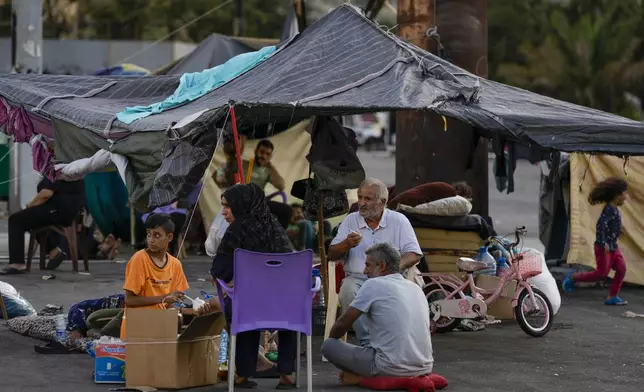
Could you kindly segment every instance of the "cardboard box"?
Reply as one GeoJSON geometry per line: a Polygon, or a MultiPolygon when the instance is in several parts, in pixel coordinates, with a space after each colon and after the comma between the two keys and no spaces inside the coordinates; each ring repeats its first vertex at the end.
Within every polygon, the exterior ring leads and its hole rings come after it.
{"type": "MultiPolygon", "coordinates": [[[[514,310],[512,306],[512,299],[516,291],[517,285],[516,281],[511,281],[506,286],[501,296],[493,303],[489,305],[487,314],[492,316],[500,320],[511,320],[515,319],[514,310]]],[[[495,290],[499,285],[501,280],[499,277],[487,275],[478,275],[475,279],[476,286],[482,289],[489,290],[495,290]]]]}
{"type": "Polygon", "coordinates": [[[95,362],[94,379],[95,383],[108,383],[121,384],[125,383],[126,351],[125,343],[97,343],[94,349],[95,355],[95,362]]]}
{"type": "Polygon", "coordinates": [[[218,382],[219,336],[225,324],[224,314],[218,313],[195,318],[181,334],[177,333],[178,327],[177,310],[158,310],[128,309],[126,314],[127,324],[126,386],[131,387],[151,387],[159,389],[179,389],[212,385],[218,382]]]}

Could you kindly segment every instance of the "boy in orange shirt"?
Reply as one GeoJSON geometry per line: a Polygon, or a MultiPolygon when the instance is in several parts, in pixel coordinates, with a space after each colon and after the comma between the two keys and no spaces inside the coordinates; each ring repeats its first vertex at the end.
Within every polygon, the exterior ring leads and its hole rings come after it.
{"type": "MultiPolygon", "coordinates": [[[[169,305],[180,302],[189,286],[179,260],[167,253],[168,247],[172,240],[175,227],[169,215],[161,214],[153,214],[146,220],[146,236],[147,248],[134,254],[127,264],[125,275],[125,283],[123,287],[125,292],[125,307],[141,309],[167,309],[169,305]]],[[[121,341],[126,339],[126,319],[124,315],[121,327],[121,341]]],[[[192,309],[185,309],[187,314],[192,313],[192,309]]]]}

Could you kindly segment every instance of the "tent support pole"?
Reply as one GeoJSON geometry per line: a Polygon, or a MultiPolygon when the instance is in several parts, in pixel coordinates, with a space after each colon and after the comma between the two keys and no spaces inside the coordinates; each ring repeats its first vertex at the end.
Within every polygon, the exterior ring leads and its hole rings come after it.
{"type": "MultiPolygon", "coordinates": [[[[488,141],[480,137],[470,125],[455,119],[444,118],[434,112],[401,110],[396,113],[396,190],[397,194],[424,183],[438,181],[450,183],[465,181],[473,188],[473,213],[488,216],[488,171],[488,141]]],[[[397,0],[398,35],[423,49],[436,53],[440,47],[436,38],[427,35],[427,30],[437,26],[442,48],[447,60],[481,77],[487,77],[487,0],[397,0]],[[473,23],[463,23],[464,19],[473,23]]]]}
{"type": "Polygon", "coordinates": [[[230,111],[230,115],[232,123],[233,137],[236,151],[236,155],[238,168],[238,178],[241,185],[246,183],[245,177],[243,172],[242,155],[241,157],[240,143],[234,106],[231,106],[230,111]]]}
{"type": "Polygon", "coordinates": [[[130,221],[131,241],[131,247],[134,248],[136,244],[136,216],[134,207],[131,202],[130,205],[130,221]]]}
{"type": "MultiPolygon", "coordinates": [[[[319,198],[317,209],[318,237],[318,241],[320,260],[320,269],[322,280],[322,289],[324,294],[324,298],[328,299],[329,294],[328,289],[329,282],[328,281],[328,266],[326,258],[325,242],[324,225],[324,214],[323,210],[324,206],[324,199],[320,193],[319,198]]],[[[326,300],[325,304],[329,302],[326,300]]]]}

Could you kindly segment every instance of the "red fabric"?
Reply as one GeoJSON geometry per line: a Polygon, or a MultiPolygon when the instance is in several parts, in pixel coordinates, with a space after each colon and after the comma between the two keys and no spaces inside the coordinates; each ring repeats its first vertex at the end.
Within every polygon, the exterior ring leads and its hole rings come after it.
{"type": "Polygon", "coordinates": [[[625,277],[626,269],[626,265],[620,250],[618,249],[614,252],[606,253],[605,249],[601,246],[596,244],[594,248],[597,266],[595,271],[573,274],[573,281],[582,282],[596,282],[605,279],[612,268],[615,272],[609,292],[610,297],[614,297],[618,295],[625,277]]]}
{"type": "Polygon", "coordinates": [[[440,390],[445,388],[448,386],[448,382],[446,378],[437,374],[431,373],[428,377],[431,379],[435,386],[437,390],[440,390]]]}
{"type": "Polygon", "coordinates": [[[432,375],[417,377],[402,377],[380,376],[365,378],[361,380],[360,384],[362,387],[374,390],[406,390],[410,392],[433,392],[439,389],[445,388],[448,384],[445,378],[436,374],[430,374],[432,375]]]}
{"type": "Polygon", "coordinates": [[[399,204],[404,204],[413,207],[426,203],[445,198],[457,196],[457,194],[453,187],[449,184],[442,182],[433,182],[420,185],[399,194],[388,202],[388,207],[391,209],[396,209],[399,204]]]}
{"type": "Polygon", "coordinates": [[[340,290],[341,283],[345,275],[344,268],[343,270],[343,265],[339,264],[336,264],[335,270],[336,276],[335,274],[336,286],[336,293],[339,294],[340,290]]]}

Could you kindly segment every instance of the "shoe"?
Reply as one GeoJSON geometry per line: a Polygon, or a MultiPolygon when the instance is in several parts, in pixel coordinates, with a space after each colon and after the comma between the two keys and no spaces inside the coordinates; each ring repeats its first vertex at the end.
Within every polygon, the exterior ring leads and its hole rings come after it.
{"type": "Polygon", "coordinates": [[[617,296],[607,299],[604,303],[605,305],[616,306],[622,306],[627,305],[627,301],[626,301],[617,296]]]}
{"type": "Polygon", "coordinates": [[[572,280],[573,271],[570,271],[567,275],[562,284],[562,288],[564,292],[569,293],[573,292],[574,285],[573,278],[572,280]]]}

